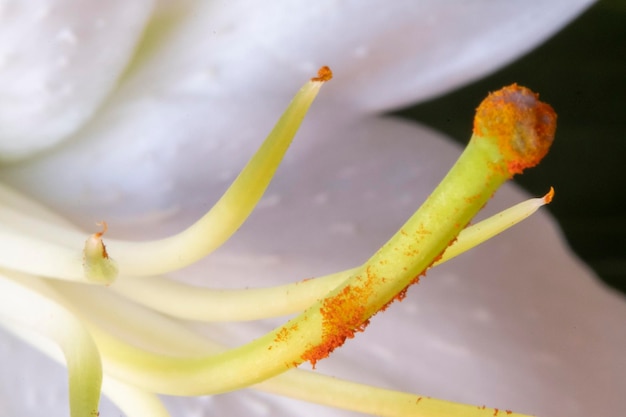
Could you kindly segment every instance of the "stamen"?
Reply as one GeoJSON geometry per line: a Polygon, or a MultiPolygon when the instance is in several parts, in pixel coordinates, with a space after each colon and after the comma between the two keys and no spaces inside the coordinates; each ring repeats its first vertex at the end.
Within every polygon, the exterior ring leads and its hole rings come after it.
{"type": "Polygon", "coordinates": [[[90,236],[85,243],[83,252],[84,256],[84,272],[86,277],[91,281],[106,284],[112,283],[118,275],[118,268],[114,260],[110,259],[105,246],[103,242],[102,237],[108,229],[108,224],[104,221],[98,224],[103,228],[101,232],[98,232],[90,236]]]}
{"type": "Polygon", "coordinates": [[[173,271],[189,265],[206,256],[223,244],[245,221],[264,193],[322,85],[333,77],[329,67],[323,67],[318,71],[318,76],[313,78],[300,89],[267,138],[230,187],[210,211],[192,226],[178,234],[164,239],[148,242],[132,242],[112,240],[107,241],[123,275],[142,276],[157,275],[173,271]]]}
{"type": "MultiPolygon", "coordinates": [[[[148,353],[143,350],[124,344],[109,334],[93,329],[93,333],[106,358],[119,377],[157,392],[176,394],[187,392],[196,394],[222,392],[247,386],[277,375],[307,360],[314,365],[366,326],[370,317],[380,310],[386,308],[393,299],[402,297],[408,286],[416,282],[421,274],[435,262],[502,183],[512,175],[507,167],[527,165],[528,153],[523,149],[511,153],[500,128],[497,135],[487,130],[482,131],[480,136],[473,138],[453,168],[422,206],[392,238],[362,266],[327,296],[284,325],[247,344],[216,355],[202,358],[180,358],[148,353]]],[[[519,141],[525,135],[535,135],[520,128],[508,140],[519,141]]]]}
{"type": "Polygon", "coordinates": [[[332,79],[333,74],[332,73],[331,69],[327,66],[322,66],[318,71],[318,73],[316,77],[311,78],[312,83],[313,82],[326,82],[332,79]]]}
{"type": "Polygon", "coordinates": [[[538,100],[539,95],[524,87],[513,84],[489,95],[478,107],[474,123],[474,133],[475,137],[489,136],[497,139],[499,150],[507,159],[508,169],[511,175],[518,174],[527,168],[537,165],[547,152],[551,145],[555,134],[557,116],[551,106],[538,100]]]}
{"type": "MultiPolygon", "coordinates": [[[[324,295],[311,300],[309,294],[287,295],[284,287],[255,290],[246,302],[258,309],[258,300],[282,292],[282,312],[307,303],[307,310],[281,326],[245,345],[225,350],[211,345],[210,353],[204,353],[206,344],[180,324],[117,296],[107,289],[56,282],[48,285],[38,278],[20,275],[18,267],[0,278],[2,297],[16,293],[19,304],[0,303],[0,315],[18,323],[43,314],[57,320],[42,330],[61,345],[69,365],[71,417],[97,412],[97,398],[101,376],[100,360],[92,336],[103,358],[108,375],[151,392],[185,395],[212,394],[245,387],[279,376],[263,385],[270,391],[353,410],[396,416],[419,412],[426,416],[498,414],[499,410],[462,405],[335,380],[300,371],[295,379],[279,375],[307,360],[314,365],[368,325],[370,318],[404,296],[405,292],[431,266],[473,246],[522,219],[553,198],[553,189],[541,199],[528,200],[472,227],[464,228],[502,183],[515,174],[538,163],[552,143],[557,118],[550,106],[537,101],[537,95],[515,84],[489,96],[478,109],[471,142],[452,169],[424,204],[380,250],[360,267],[312,281],[302,286],[324,295]],[[110,316],[112,311],[129,318],[122,323],[110,316]],[[145,345],[152,342],[164,346],[165,353],[145,345]],[[128,342],[138,335],[144,344],[128,342]],[[111,331],[117,322],[119,333],[111,331]],[[88,381],[84,387],[76,381],[88,381]],[[25,305],[21,299],[33,300],[25,305]]],[[[106,239],[124,274],[140,276],[153,275],[185,267],[222,245],[246,219],[263,194],[321,85],[333,76],[325,66],[298,93],[271,133],[217,205],[193,226],[170,238],[141,244],[106,239]]],[[[43,210],[42,214],[52,225],[44,226],[46,236],[37,241],[37,230],[26,230],[27,219],[21,226],[0,231],[0,247],[17,243],[27,252],[46,248],[72,266],[54,271],[67,278],[76,273],[72,252],[63,253],[64,242],[77,234],[71,228],[56,240],[54,215],[48,218],[43,210]]],[[[94,234],[84,244],[83,274],[92,282],[111,284],[119,272],[102,240],[108,226],[103,222],[102,231],[94,234]]],[[[190,289],[157,279],[154,292],[142,292],[149,284],[136,278],[113,288],[128,296],[145,297],[136,301],[159,309],[158,303],[168,303],[167,292],[173,288],[184,299],[190,289]]],[[[156,414],[163,412],[156,397],[147,394],[142,410],[153,406],[156,414]]],[[[130,385],[121,384],[122,403],[129,404],[130,385]]],[[[0,264],[5,268],[11,260],[0,259],[0,264]]],[[[0,213],[20,218],[16,212],[0,213]]],[[[23,269],[27,263],[23,258],[18,265],[23,269]]],[[[29,206],[18,198],[14,204],[29,206]]],[[[228,318],[220,306],[222,319],[228,318]]]]}

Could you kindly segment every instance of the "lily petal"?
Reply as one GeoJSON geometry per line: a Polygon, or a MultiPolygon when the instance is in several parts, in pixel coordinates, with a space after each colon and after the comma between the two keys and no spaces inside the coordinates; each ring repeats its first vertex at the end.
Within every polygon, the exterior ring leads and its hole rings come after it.
{"type": "Polygon", "coordinates": [[[322,65],[331,65],[337,78],[325,100],[332,100],[346,107],[363,111],[383,111],[404,104],[417,102],[445,92],[490,73],[530,50],[560,29],[591,4],[592,0],[527,1],[523,3],[476,0],[453,5],[435,0],[385,2],[380,0],[345,2],[324,0],[310,3],[287,4],[280,2],[253,4],[246,2],[189,2],[175,8],[168,4],[161,12],[171,23],[154,30],[157,46],[153,46],[150,55],[140,63],[128,94],[145,96],[156,90],[165,90],[173,93],[210,95],[215,99],[226,97],[241,99],[271,94],[289,96],[302,80],[322,65]]]}
{"type": "Polygon", "coordinates": [[[97,117],[76,135],[70,146],[62,147],[51,154],[5,170],[7,180],[73,218],[87,212],[96,217],[83,220],[85,225],[105,216],[111,223],[118,218],[135,219],[159,213],[167,216],[177,209],[176,190],[187,190],[188,194],[202,193],[202,197],[218,196],[251,154],[303,80],[308,78],[321,64],[332,64],[337,76],[316,105],[308,123],[320,125],[324,116],[346,120],[363,111],[377,111],[433,96],[494,70],[543,40],[588,5],[588,0],[524,3],[523,7],[518,4],[479,0],[452,7],[436,1],[365,2],[353,3],[326,1],[288,6],[278,2],[259,4],[240,2],[200,2],[160,3],[124,79],[97,117]]]}
{"type": "Polygon", "coordinates": [[[119,79],[141,35],[152,8],[152,0],[141,0],[130,2],[119,0],[93,3],[48,0],[39,2],[1,1],[0,6],[0,153],[3,160],[20,158],[54,145],[74,133],[98,108],[119,79]]]}

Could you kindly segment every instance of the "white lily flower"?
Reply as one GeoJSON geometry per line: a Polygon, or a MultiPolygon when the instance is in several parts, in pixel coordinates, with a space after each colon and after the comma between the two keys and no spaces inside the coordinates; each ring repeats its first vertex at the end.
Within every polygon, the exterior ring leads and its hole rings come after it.
{"type": "MultiPolygon", "coordinates": [[[[588,6],[589,0],[505,2],[478,0],[463,3],[432,0],[335,2],[158,1],[150,0],[94,2],[64,0],[34,2],[0,1],[0,150],[3,180],[51,207],[87,230],[97,221],[107,219],[111,236],[131,238],[159,237],[187,226],[218,199],[259,145],[300,84],[322,65],[331,65],[336,79],[324,89],[257,210],[231,240],[206,260],[172,275],[211,288],[241,288],[283,284],[356,266],[376,251],[428,195],[460,151],[431,129],[379,115],[384,111],[441,94],[497,69],[543,41],[588,6]]],[[[554,417],[616,414],[626,403],[614,387],[626,385],[626,365],[622,359],[626,338],[620,324],[626,316],[626,303],[602,287],[565,249],[553,221],[541,214],[501,238],[432,271],[406,299],[375,318],[369,328],[318,365],[316,371],[363,383],[455,401],[554,417]]],[[[7,333],[2,333],[3,371],[0,380],[0,415],[68,416],[66,373],[7,333]]],[[[192,399],[167,399],[172,416],[231,415],[352,415],[347,412],[249,390],[192,399]]],[[[284,318],[232,324],[193,325],[195,330],[226,346],[239,346],[285,322],[284,318]]],[[[522,192],[506,186],[488,208],[490,212],[523,199],[522,192]]],[[[191,352],[198,341],[172,324],[161,337],[187,341],[191,352]]],[[[110,397],[132,390],[115,379],[104,381],[110,397]]],[[[103,292],[97,298],[115,315],[119,300],[103,292]]],[[[103,401],[100,416],[119,415],[111,403],[103,401]]],[[[157,407],[138,391],[136,407],[157,407]]]]}

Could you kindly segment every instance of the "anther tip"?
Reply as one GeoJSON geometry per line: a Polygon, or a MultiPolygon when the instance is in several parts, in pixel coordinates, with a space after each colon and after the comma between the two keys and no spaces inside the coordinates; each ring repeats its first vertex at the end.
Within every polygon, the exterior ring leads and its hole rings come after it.
{"type": "Polygon", "coordinates": [[[555,191],[554,193],[554,187],[550,187],[550,188],[549,192],[545,195],[543,197],[544,203],[547,204],[551,203],[553,199],[555,191]]]}
{"type": "Polygon", "coordinates": [[[474,133],[478,136],[487,136],[496,138],[502,153],[506,158],[510,175],[521,173],[525,169],[537,165],[548,151],[553,141],[556,128],[556,114],[550,105],[539,101],[538,95],[527,88],[513,84],[489,95],[478,107],[474,123],[474,133]]]}
{"type": "Polygon", "coordinates": [[[311,77],[311,81],[318,82],[325,82],[331,80],[333,76],[333,74],[331,70],[328,66],[322,66],[318,71],[317,76],[312,78],[311,77]]]}

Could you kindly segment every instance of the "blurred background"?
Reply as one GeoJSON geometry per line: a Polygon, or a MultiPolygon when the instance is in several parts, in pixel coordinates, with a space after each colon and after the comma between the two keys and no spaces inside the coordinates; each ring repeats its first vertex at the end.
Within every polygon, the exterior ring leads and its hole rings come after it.
{"type": "Polygon", "coordinates": [[[536,196],[544,195],[551,185],[556,189],[555,200],[547,207],[558,221],[571,248],[609,285],[626,294],[626,165],[624,161],[626,157],[626,0],[604,0],[596,4],[560,33],[538,49],[487,78],[447,95],[398,112],[400,116],[420,121],[437,129],[464,143],[469,139],[468,126],[472,126],[473,110],[489,91],[493,91],[514,82],[540,93],[542,100],[552,104],[558,115],[558,124],[555,142],[546,159],[537,167],[516,178],[517,183],[536,196]]]}

